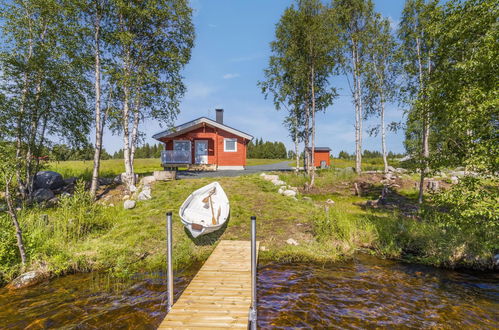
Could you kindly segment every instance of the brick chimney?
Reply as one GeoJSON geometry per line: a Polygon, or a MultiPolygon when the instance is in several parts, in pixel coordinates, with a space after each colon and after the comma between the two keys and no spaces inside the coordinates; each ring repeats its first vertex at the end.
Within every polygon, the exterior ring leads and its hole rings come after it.
{"type": "Polygon", "coordinates": [[[216,122],[222,124],[223,124],[223,114],[224,110],[222,109],[216,109],[216,122]]]}

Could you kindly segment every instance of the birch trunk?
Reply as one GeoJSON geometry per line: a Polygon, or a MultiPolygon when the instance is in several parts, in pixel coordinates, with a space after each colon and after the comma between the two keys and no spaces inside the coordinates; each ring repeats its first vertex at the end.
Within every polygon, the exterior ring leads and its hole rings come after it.
{"type": "Polygon", "coordinates": [[[362,119],[361,114],[360,91],[359,89],[360,83],[359,79],[358,66],[357,43],[352,40],[352,53],[353,75],[354,93],[355,115],[355,153],[356,161],[355,168],[357,173],[360,174],[361,172],[361,164],[362,160],[361,147],[362,140],[361,139],[361,129],[362,131],[361,123],[362,119]]]}
{"type": "Polygon", "coordinates": [[[304,168],[308,176],[310,173],[309,169],[310,161],[309,140],[309,125],[310,111],[308,101],[306,105],[305,118],[305,131],[304,142],[305,146],[304,157],[304,168]]]}
{"type": "Polygon", "coordinates": [[[294,136],[295,154],[296,162],[295,173],[298,173],[299,169],[299,161],[300,161],[298,141],[298,127],[297,120],[295,117],[295,129],[294,136]]]}
{"type": "Polygon", "coordinates": [[[102,149],[103,129],[103,125],[101,113],[101,92],[100,53],[100,16],[99,11],[96,7],[96,12],[94,26],[95,65],[95,141],[95,146],[93,168],[90,192],[93,199],[95,197],[98,186],[98,180],[99,174],[101,153],[102,149]]]}
{"type": "Polygon", "coordinates": [[[140,98],[141,97],[137,96],[137,99],[134,105],[133,113],[134,117],[133,120],[133,124],[131,140],[131,159],[132,171],[134,168],[134,159],[138,141],[138,128],[140,120],[140,98]]]}
{"type": "Polygon", "coordinates": [[[125,176],[125,180],[124,180],[128,190],[130,190],[130,187],[135,184],[135,177],[134,173],[131,159],[130,140],[130,133],[129,129],[130,113],[129,105],[130,93],[129,82],[130,72],[130,53],[128,49],[126,52],[124,67],[125,73],[123,88],[124,97],[123,106],[123,116],[122,120],[123,124],[123,131],[124,153],[125,176]]]}
{"type": "MultiPolygon", "coordinates": [[[[381,100],[381,114],[380,112],[381,128],[382,152],[384,167],[384,172],[388,174],[388,164],[387,160],[386,143],[386,131],[384,118],[385,108],[385,103],[382,95],[381,100]]],[[[381,92],[382,94],[383,96],[383,92],[381,92]]]]}
{"type": "Polygon", "coordinates": [[[315,76],[314,67],[312,64],[311,71],[311,80],[312,112],[312,121],[311,144],[311,160],[310,165],[311,179],[309,188],[313,187],[315,183],[315,87],[314,89],[315,82],[314,78],[315,76]]]}
{"type": "MultiPolygon", "coordinates": [[[[427,169],[427,160],[429,156],[429,150],[428,139],[429,129],[426,105],[425,103],[423,106],[424,107],[422,115],[422,159],[422,163],[420,169],[420,180],[418,198],[418,203],[422,205],[424,198],[424,180],[426,175],[427,169]]],[[[421,53],[421,40],[418,36],[416,39],[416,45],[417,55],[419,74],[419,83],[420,87],[419,89],[420,93],[424,93],[423,68],[421,53]]]]}
{"type": "Polygon", "coordinates": [[[17,245],[20,253],[21,260],[23,267],[26,263],[26,255],[23,240],[22,234],[22,230],[19,223],[16,210],[13,204],[12,197],[10,193],[10,189],[9,188],[11,180],[6,178],[5,200],[6,200],[8,210],[8,214],[10,215],[12,222],[15,228],[16,234],[17,245]]]}

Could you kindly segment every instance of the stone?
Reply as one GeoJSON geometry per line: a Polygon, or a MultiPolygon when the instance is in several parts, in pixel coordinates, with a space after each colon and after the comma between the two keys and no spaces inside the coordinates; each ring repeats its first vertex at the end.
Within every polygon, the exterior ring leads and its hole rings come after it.
{"type": "Polygon", "coordinates": [[[267,250],[265,246],[261,245],[263,246],[260,246],[260,250],[262,251],[266,251],[267,250]]]}
{"type": "MultiPolygon", "coordinates": [[[[113,179],[113,182],[117,184],[121,184],[125,182],[125,179],[127,175],[125,171],[124,173],[122,173],[113,179]]],[[[135,182],[139,181],[138,180],[138,174],[135,174],[135,182]]]]}
{"type": "Polygon", "coordinates": [[[98,178],[99,185],[111,185],[114,181],[114,179],[110,178],[98,178]]]}
{"type": "Polygon", "coordinates": [[[133,200],[126,200],[123,205],[124,207],[124,209],[132,209],[136,206],[136,202],[133,200]]]}
{"type": "Polygon", "coordinates": [[[176,178],[176,171],[154,171],[153,174],[154,179],[155,177],[155,181],[166,181],[175,180],[176,178]]]}
{"type": "Polygon", "coordinates": [[[73,177],[69,177],[71,178],[67,178],[62,181],[64,181],[64,185],[72,185],[76,184],[76,183],[78,179],[79,178],[73,177]]]}
{"type": "Polygon", "coordinates": [[[499,254],[496,254],[493,258],[493,263],[495,267],[499,267],[499,254]]]}
{"type": "Polygon", "coordinates": [[[151,199],[152,198],[150,190],[144,190],[140,192],[137,198],[142,201],[151,199]]]}
{"type": "Polygon", "coordinates": [[[52,171],[41,171],[36,174],[36,175],[34,179],[34,184],[35,188],[42,188],[54,190],[63,187],[65,184],[62,175],[56,172],[52,171]]]}
{"type": "Polygon", "coordinates": [[[33,200],[38,203],[43,202],[50,200],[55,197],[54,192],[53,194],[52,190],[44,188],[40,188],[36,190],[35,190],[33,194],[33,200]]]}
{"type": "Polygon", "coordinates": [[[437,191],[439,188],[439,181],[433,180],[431,180],[427,182],[427,188],[432,191],[437,191]]]}
{"type": "Polygon", "coordinates": [[[130,185],[129,190],[132,194],[133,193],[137,191],[137,187],[134,185],[130,185]]]}
{"type": "Polygon", "coordinates": [[[298,245],[300,244],[297,241],[292,238],[290,238],[285,242],[289,245],[299,246],[298,245]]]}
{"type": "Polygon", "coordinates": [[[156,178],[153,176],[146,176],[142,178],[140,182],[145,186],[148,186],[156,181],[156,178]]]}
{"type": "Polygon", "coordinates": [[[283,187],[279,188],[278,193],[282,195],[283,193],[286,189],[287,188],[281,188],[283,187]]]}
{"type": "Polygon", "coordinates": [[[459,182],[459,178],[456,176],[451,176],[450,179],[451,183],[454,184],[458,184],[459,182]]]}
{"type": "Polygon", "coordinates": [[[403,174],[408,172],[409,171],[403,168],[397,168],[396,167],[395,172],[403,174]]]}
{"type": "Polygon", "coordinates": [[[279,186],[281,186],[287,184],[283,181],[278,179],[273,180],[271,181],[274,185],[279,186]]]}
{"type": "Polygon", "coordinates": [[[37,284],[41,282],[47,278],[46,274],[40,271],[31,271],[22,274],[16,278],[11,282],[7,285],[7,288],[12,290],[24,288],[37,284]]]}
{"type": "Polygon", "coordinates": [[[346,167],[341,171],[347,174],[355,173],[355,169],[352,167],[346,167]]]}
{"type": "Polygon", "coordinates": [[[289,190],[289,189],[284,191],[283,190],[282,195],[289,197],[296,197],[296,193],[297,194],[294,190],[289,190]]]}
{"type": "Polygon", "coordinates": [[[270,181],[279,180],[279,176],[277,175],[266,175],[262,176],[263,179],[267,181],[270,181]]]}
{"type": "Polygon", "coordinates": [[[392,166],[388,166],[387,169],[389,172],[396,172],[396,169],[392,166]]]}
{"type": "Polygon", "coordinates": [[[336,203],[332,200],[330,199],[327,199],[326,202],[326,204],[333,205],[336,203]]]}
{"type": "Polygon", "coordinates": [[[385,173],[387,174],[383,175],[383,178],[387,180],[391,180],[393,177],[392,173],[388,172],[390,173],[385,173]]]}
{"type": "Polygon", "coordinates": [[[130,199],[130,195],[127,194],[123,196],[122,199],[122,200],[126,200],[130,199]]]}

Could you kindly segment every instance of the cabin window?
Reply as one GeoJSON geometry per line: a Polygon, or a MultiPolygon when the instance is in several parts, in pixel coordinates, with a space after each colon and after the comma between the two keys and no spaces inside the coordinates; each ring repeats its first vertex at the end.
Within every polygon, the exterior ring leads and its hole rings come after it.
{"type": "Polygon", "coordinates": [[[237,152],[237,139],[235,138],[227,138],[225,139],[224,140],[224,151],[227,152],[237,152]]]}

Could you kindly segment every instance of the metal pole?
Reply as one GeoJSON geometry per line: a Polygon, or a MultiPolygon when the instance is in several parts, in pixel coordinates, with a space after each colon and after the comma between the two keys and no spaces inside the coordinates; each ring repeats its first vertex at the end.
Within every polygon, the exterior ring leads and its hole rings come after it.
{"type": "Polygon", "coordinates": [[[173,303],[173,278],[172,255],[172,212],[167,212],[166,215],[167,220],[166,224],[167,240],[167,313],[171,310],[173,303]]]}
{"type": "Polygon", "coordinates": [[[251,275],[252,279],[251,280],[252,292],[250,312],[250,328],[256,330],[257,320],[257,272],[256,239],[256,217],[252,215],[251,220],[251,275]]]}

